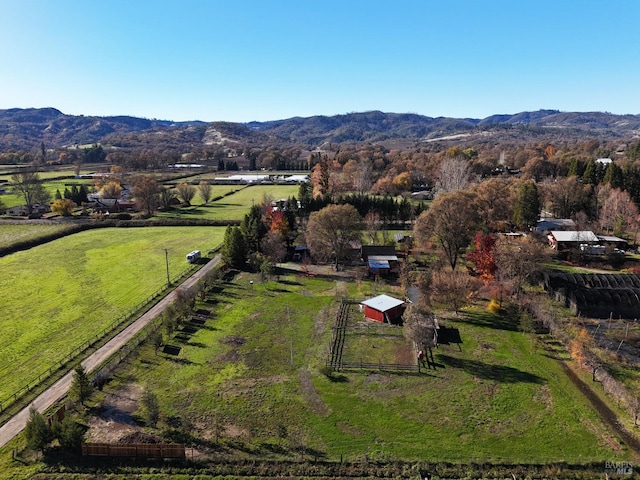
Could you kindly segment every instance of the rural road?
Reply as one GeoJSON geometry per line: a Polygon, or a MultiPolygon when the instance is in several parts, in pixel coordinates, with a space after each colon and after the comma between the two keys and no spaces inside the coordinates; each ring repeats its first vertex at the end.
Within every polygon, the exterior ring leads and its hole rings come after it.
{"type": "MultiPolygon", "coordinates": [[[[90,372],[100,365],[118,351],[129,340],[163,312],[166,307],[176,299],[176,289],[169,294],[149,310],[98,350],[81,362],[86,371],[90,372]]],[[[0,428],[0,447],[4,446],[22,431],[28,420],[31,406],[35,407],[39,412],[44,412],[67,394],[73,379],[73,369],[40,395],[28,406],[14,416],[0,428]]],[[[221,258],[218,254],[197,272],[177,288],[189,288],[219,263],[221,258]]]]}

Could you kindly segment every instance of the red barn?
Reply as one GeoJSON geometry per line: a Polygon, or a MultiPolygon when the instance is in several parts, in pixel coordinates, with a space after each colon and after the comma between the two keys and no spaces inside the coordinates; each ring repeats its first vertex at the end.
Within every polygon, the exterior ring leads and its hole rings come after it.
{"type": "Polygon", "coordinates": [[[361,303],[364,307],[364,313],[365,317],[382,323],[386,322],[389,323],[397,324],[401,323],[401,318],[404,312],[406,305],[404,301],[385,295],[380,295],[362,302],[361,303]]]}

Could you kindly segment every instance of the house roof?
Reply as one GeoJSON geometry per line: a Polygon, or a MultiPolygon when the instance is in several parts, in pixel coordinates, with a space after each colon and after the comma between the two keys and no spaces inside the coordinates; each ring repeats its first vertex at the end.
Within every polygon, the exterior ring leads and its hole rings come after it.
{"type": "Polygon", "coordinates": [[[369,255],[367,259],[370,262],[382,262],[397,261],[398,259],[397,255],[369,255]]]}
{"type": "Polygon", "coordinates": [[[576,226],[575,221],[571,219],[549,218],[541,218],[537,223],[536,230],[541,232],[562,229],[574,229],[576,226]]]}
{"type": "Polygon", "coordinates": [[[364,305],[373,308],[378,311],[385,312],[392,309],[405,303],[404,301],[383,294],[361,302],[364,305]]]}
{"type": "Polygon", "coordinates": [[[601,235],[597,236],[600,241],[601,241],[613,243],[627,243],[627,241],[619,237],[615,236],[601,235]]]}
{"type": "Polygon", "coordinates": [[[374,269],[389,269],[390,267],[389,262],[385,260],[372,260],[370,256],[368,263],[369,268],[374,269]]]}
{"type": "Polygon", "coordinates": [[[598,242],[598,237],[591,231],[551,231],[550,234],[554,237],[557,242],[598,242]]]}
{"type": "Polygon", "coordinates": [[[384,259],[391,260],[397,260],[396,251],[394,246],[370,245],[364,245],[360,248],[362,248],[361,253],[363,260],[367,261],[370,258],[376,256],[395,256],[395,259],[387,258],[384,259]]]}

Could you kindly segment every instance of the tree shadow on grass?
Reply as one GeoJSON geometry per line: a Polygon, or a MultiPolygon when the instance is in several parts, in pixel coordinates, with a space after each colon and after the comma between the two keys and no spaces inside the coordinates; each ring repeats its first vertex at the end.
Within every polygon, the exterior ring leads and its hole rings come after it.
{"type": "Polygon", "coordinates": [[[438,355],[438,359],[442,361],[445,365],[463,370],[470,374],[483,379],[490,380],[502,383],[532,383],[541,384],[546,383],[544,379],[534,374],[511,367],[499,365],[492,365],[481,362],[470,360],[457,358],[446,355],[438,355]]]}
{"type": "Polygon", "coordinates": [[[518,331],[519,325],[519,320],[516,318],[512,318],[507,315],[497,315],[487,312],[478,312],[472,311],[470,312],[462,312],[459,318],[455,319],[458,322],[466,323],[474,326],[511,331],[518,331]]]}

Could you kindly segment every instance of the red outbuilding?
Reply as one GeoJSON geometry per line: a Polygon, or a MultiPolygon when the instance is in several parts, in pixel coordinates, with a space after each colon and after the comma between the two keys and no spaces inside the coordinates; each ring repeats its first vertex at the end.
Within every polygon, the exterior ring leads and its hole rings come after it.
{"type": "Polygon", "coordinates": [[[363,307],[364,305],[364,313],[365,317],[382,323],[387,322],[387,323],[398,324],[402,323],[402,316],[406,307],[406,303],[402,300],[397,299],[386,295],[380,295],[373,298],[360,302],[363,307]]]}

